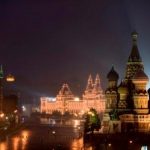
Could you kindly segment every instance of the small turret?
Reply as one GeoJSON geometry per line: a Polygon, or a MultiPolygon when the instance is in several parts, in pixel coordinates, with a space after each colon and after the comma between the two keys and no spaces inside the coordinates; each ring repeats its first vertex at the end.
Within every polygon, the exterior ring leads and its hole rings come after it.
{"type": "Polygon", "coordinates": [[[93,80],[91,75],[89,75],[88,82],[86,88],[86,90],[84,91],[88,92],[92,92],[93,88],[93,80]]]}
{"type": "Polygon", "coordinates": [[[98,74],[97,73],[95,80],[95,85],[98,85],[99,87],[100,82],[100,78],[98,74]]]}
{"type": "Polygon", "coordinates": [[[100,83],[100,79],[98,74],[97,73],[95,80],[94,87],[93,88],[93,92],[99,92],[101,90],[100,83]]]}

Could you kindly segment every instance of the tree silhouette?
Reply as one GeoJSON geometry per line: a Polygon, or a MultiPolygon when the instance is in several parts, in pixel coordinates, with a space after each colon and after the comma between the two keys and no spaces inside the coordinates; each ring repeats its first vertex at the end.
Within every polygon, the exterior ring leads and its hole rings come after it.
{"type": "Polygon", "coordinates": [[[95,130],[98,130],[100,127],[100,120],[99,115],[98,115],[96,110],[92,108],[87,112],[85,120],[85,132],[93,131],[92,132],[95,130]]]}

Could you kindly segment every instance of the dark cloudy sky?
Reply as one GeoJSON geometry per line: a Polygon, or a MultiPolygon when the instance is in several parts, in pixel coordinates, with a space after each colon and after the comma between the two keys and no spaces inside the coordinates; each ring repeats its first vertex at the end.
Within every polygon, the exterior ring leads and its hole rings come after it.
{"type": "Polygon", "coordinates": [[[67,82],[70,84],[71,88],[75,94],[81,93],[86,83],[89,74],[93,74],[95,76],[98,72],[101,78],[102,86],[105,89],[107,84],[106,75],[113,64],[120,75],[120,79],[124,77],[125,65],[131,49],[131,39],[130,34],[134,29],[139,33],[138,46],[145,65],[145,72],[150,76],[150,63],[149,59],[150,55],[150,0],[79,0],[46,0],[48,1],[40,0],[0,0],[0,62],[4,67],[5,74],[11,73],[16,76],[16,84],[18,89],[34,96],[45,95],[55,95],[59,90],[62,83],[67,82]]]}

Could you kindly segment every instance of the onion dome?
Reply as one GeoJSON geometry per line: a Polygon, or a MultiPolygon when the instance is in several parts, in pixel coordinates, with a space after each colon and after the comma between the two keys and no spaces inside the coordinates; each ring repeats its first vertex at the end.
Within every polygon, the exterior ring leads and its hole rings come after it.
{"type": "Polygon", "coordinates": [[[118,88],[118,93],[123,94],[127,94],[128,92],[128,88],[125,82],[121,81],[121,82],[118,88]]]}
{"type": "Polygon", "coordinates": [[[134,79],[144,80],[148,80],[149,79],[147,75],[145,74],[144,70],[140,69],[135,75],[133,78],[134,79]]]}
{"type": "Polygon", "coordinates": [[[118,73],[115,71],[113,65],[110,71],[107,75],[108,80],[111,81],[117,81],[119,77],[118,73]]]}

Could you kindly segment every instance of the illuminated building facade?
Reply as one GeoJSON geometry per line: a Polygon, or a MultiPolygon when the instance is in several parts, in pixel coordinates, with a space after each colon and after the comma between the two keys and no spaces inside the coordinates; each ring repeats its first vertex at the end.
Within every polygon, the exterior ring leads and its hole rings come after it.
{"type": "Polygon", "coordinates": [[[148,77],[145,73],[144,71],[144,67],[137,45],[137,39],[138,35],[135,31],[132,34],[132,48],[126,66],[126,72],[125,77],[121,82],[119,86],[118,85],[118,81],[119,77],[118,73],[114,70],[114,66],[107,75],[108,81],[108,87],[105,92],[106,98],[106,111],[104,115],[104,119],[103,123],[104,127],[104,132],[108,132],[112,133],[117,132],[128,132],[132,131],[139,132],[145,132],[150,131],[150,117],[148,105],[149,97],[148,98],[148,93],[146,90],[146,86],[148,82],[148,77]]]}
{"type": "Polygon", "coordinates": [[[41,105],[40,110],[41,108],[41,113],[51,114],[52,113],[55,111],[58,111],[62,113],[63,114],[67,111],[74,114],[82,114],[92,108],[96,109],[98,113],[103,113],[105,109],[105,98],[100,84],[100,80],[99,75],[96,75],[96,78],[94,84],[92,78],[92,77],[90,74],[88,81],[86,89],[82,97],[84,98],[80,99],[79,98],[74,96],[68,85],[69,84],[63,84],[63,85],[58,94],[56,97],[57,98],[42,97],[41,98],[41,105]]]}

